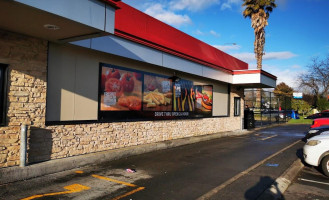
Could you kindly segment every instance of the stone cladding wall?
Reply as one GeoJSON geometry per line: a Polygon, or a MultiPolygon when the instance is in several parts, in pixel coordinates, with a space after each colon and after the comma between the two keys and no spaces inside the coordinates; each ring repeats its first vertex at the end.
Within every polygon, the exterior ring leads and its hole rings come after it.
{"type": "Polygon", "coordinates": [[[230,98],[230,117],[179,120],[157,121],[124,122],[116,123],[100,123],[68,125],[45,126],[47,82],[47,54],[48,42],[44,40],[0,30],[0,63],[9,65],[8,73],[7,100],[7,120],[5,126],[0,127],[0,167],[7,167],[19,165],[20,133],[20,128],[21,124],[28,124],[28,163],[33,163],[72,156],[132,146],[182,138],[211,134],[226,131],[237,130],[241,128],[241,117],[233,117],[233,98],[236,96],[243,96],[243,90],[239,91],[232,88],[230,98]]]}

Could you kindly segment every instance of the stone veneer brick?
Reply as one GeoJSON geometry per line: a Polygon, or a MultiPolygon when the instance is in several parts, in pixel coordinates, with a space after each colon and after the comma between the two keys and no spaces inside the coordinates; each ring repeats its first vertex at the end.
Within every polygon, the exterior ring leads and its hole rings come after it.
{"type": "Polygon", "coordinates": [[[45,126],[46,101],[47,81],[47,41],[0,30],[0,63],[9,64],[9,70],[7,106],[7,121],[6,126],[0,128],[0,167],[6,167],[19,165],[20,128],[21,124],[27,124],[29,128],[28,131],[28,161],[31,163],[66,157],[119,148],[181,138],[211,134],[224,131],[230,131],[240,129],[241,123],[241,117],[233,117],[233,98],[236,96],[243,96],[243,90],[239,91],[232,88],[231,95],[230,117],[179,120],[157,121],[124,122],[116,123],[99,123],[87,124],[67,125],[45,126]]]}

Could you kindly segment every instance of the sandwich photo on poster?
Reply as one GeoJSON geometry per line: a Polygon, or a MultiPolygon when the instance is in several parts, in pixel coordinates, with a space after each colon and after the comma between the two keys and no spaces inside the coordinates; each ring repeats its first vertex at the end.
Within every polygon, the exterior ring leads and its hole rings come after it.
{"type": "Polygon", "coordinates": [[[207,116],[212,114],[213,96],[213,87],[210,85],[199,85],[201,86],[196,85],[195,87],[194,85],[195,97],[195,108],[197,113],[202,113],[202,114],[207,116]]]}
{"type": "Polygon", "coordinates": [[[124,68],[111,65],[107,64],[102,64],[101,69],[101,84],[100,88],[101,90],[100,99],[101,103],[100,107],[100,111],[141,111],[142,103],[142,73],[138,71],[135,71],[124,68]]]}
{"type": "Polygon", "coordinates": [[[144,74],[144,81],[143,102],[143,111],[171,111],[172,109],[172,81],[166,77],[150,74],[144,74]]]}

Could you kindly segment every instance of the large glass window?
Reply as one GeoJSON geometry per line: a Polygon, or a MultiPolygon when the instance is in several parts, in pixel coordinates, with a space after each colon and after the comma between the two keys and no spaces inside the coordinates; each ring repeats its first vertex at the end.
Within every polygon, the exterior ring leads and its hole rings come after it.
{"type": "Polygon", "coordinates": [[[212,117],[213,93],[213,85],[194,85],[194,81],[182,79],[173,81],[173,78],[158,74],[150,73],[142,71],[104,63],[100,63],[99,88],[99,121],[140,120],[144,119],[149,120],[174,119],[181,118],[189,118],[212,117]]]}
{"type": "Polygon", "coordinates": [[[0,125],[4,125],[5,123],[5,114],[6,108],[5,110],[6,98],[6,83],[7,79],[6,72],[8,65],[2,64],[0,64],[0,125]]]}
{"type": "Polygon", "coordinates": [[[241,98],[237,97],[235,97],[234,100],[234,116],[240,116],[241,110],[241,98]]]}

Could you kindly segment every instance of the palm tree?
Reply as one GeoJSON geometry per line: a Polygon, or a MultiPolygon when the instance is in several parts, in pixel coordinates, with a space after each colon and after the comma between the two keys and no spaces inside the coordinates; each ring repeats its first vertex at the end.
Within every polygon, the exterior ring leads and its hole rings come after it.
{"type": "Polygon", "coordinates": [[[245,10],[243,11],[243,15],[246,19],[247,17],[251,18],[251,24],[252,28],[254,28],[255,39],[254,44],[254,51],[257,62],[257,69],[262,69],[262,58],[264,54],[265,36],[265,28],[268,24],[269,13],[273,11],[273,10],[277,5],[275,4],[275,0],[243,0],[244,2],[242,6],[245,6],[245,10]]]}

